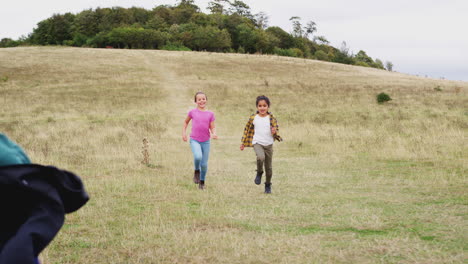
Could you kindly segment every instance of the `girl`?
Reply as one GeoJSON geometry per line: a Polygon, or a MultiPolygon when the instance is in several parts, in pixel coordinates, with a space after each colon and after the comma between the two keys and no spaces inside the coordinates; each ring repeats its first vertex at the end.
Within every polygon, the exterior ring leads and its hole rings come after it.
{"type": "Polygon", "coordinates": [[[273,146],[274,140],[282,141],[282,139],[279,135],[279,129],[276,118],[268,111],[270,106],[270,99],[263,95],[257,97],[256,102],[257,112],[251,115],[245,127],[243,136],[241,140],[240,151],[244,150],[244,147],[253,147],[257,157],[257,173],[254,181],[258,186],[261,182],[261,178],[263,173],[263,165],[265,164],[266,177],[265,186],[265,193],[271,193],[272,164],[273,146]]]}
{"type": "Polygon", "coordinates": [[[189,112],[187,117],[184,122],[182,137],[184,141],[187,141],[186,129],[190,121],[193,120],[192,124],[192,128],[190,136],[190,144],[194,159],[194,166],[195,168],[193,180],[195,184],[199,184],[199,189],[203,190],[205,187],[205,179],[207,171],[210,146],[210,134],[212,139],[217,139],[215,128],[215,118],[214,113],[206,109],[207,97],[205,93],[201,92],[197,92],[195,95],[194,100],[198,107],[189,112]]]}

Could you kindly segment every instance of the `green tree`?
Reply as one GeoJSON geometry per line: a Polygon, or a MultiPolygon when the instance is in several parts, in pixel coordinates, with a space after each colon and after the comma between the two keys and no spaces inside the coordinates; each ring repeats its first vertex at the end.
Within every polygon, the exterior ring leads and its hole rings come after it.
{"type": "Polygon", "coordinates": [[[255,53],[256,49],[257,36],[255,35],[253,27],[250,26],[246,24],[241,24],[237,26],[238,38],[238,45],[243,47],[246,52],[249,53],[255,53]]]}
{"type": "Polygon", "coordinates": [[[388,61],[386,61],[385,65],[386,67],[385,68],[389,71],[393,71],[393,66],[394,66],[392,62],[388,61]]]}
{"type": "Polygon", "coordinates": [[[278,39],[279,41],[278,45],[276,46],[282,49],[288,49],[293,47],[294,45],[294,40],[293,36],[288,33],[282,29],[278,27],[270,27],[266,29],[266,32],[272,35],[278,39]]]}
{"type": "Polygon", "coordinates": [[[75,33],[73,39],[73,46],[75,46],[80,47],[85,45],[86,44],[89,37],[86,36],[80,33],[75,33]]]}
{"type": "Polygon", "coordinates": [[[375,68],[384,69],[385,69],[385,68],[382,61],[380,59],[376,59],[374,65],[375,68]]]}
{"type": "Polygon", "coordinates": [[[326,54],[323,50],[319,50],[315,52],[314,56],[319,60],[325,61],[329,61],[329,58],[327,52],[326,54]]]}
{"type": "Polygon", "coordinates": [[[238,0],[234,0],[231,4],[230,11],[231,14],[237,14],[243,17],[245,17],[253,21],[254,19],[253,15],[252,15],[250,7],[245,3],[242,1],[238,0]]]}
{"type": "Polygon", "coordinates": [[[303,31],[301,21],[300,23],[301,18],[297,16],[294,16],[289,19],[292,23],[293,29],[293,36],[298,38],[303,36],[303,31]]]}
{"type": "Polygon", "coordinates": [[[273,54],[276,47],[280,46],[280,40],[273,34],[268,31],[264,31],[266,35],[266,42],[267,44],[265,48],[263,48],[263,52],[269,54],[273,54]]]}
{"type": "Polygon", "coordinates": [[[188,23],[193,15],[199,12],[199,7],[194,4],[194,1],[190,0],[180,0],[180,2],[177,6],[173,8],[172,13],[172,23],[175,24],[181,24],[188,23]]]}
{"type": "Polygon", "coordinates": [[[269,18],[267,14],[263,12],[261,12],[257,14],[256,13],[255,18],[256,26],[261,29],[266,29],[268,26],[268,22],[269,18]]]}
{"type": "Polygon", "coordinates": [[[99,31],[98,24],[99,26],[99,18],[97,13],[91,9],[89,9],[81,12],[77,14],[74,20],[72,27],[73,35],[82,35],[88,37],[95,36],[99,31]]]}
{"type": "MultiPolygon", "coordinates": [[[[370,65],[374,64],[374,62],[372,58],[367,55],[365,51],[361,50],[355,55],[354,59],[355,57],[356,62],[362,62],[368,65],[370,65]]],[[[361,66],[363,66],[362,64],[361,66]]]]}
{"type": "Polygon", "coordinates": [[[156,7],[152,10],[153,16],[154,17],[158,17],[162,19],[168,26],[169,27],[173,24],[172,20],[172,15],[173,11],[172,11],[171,7],[165,5],[161,5],[156,7]]]}
{"type": "Polygon", "coordinates": [[[1,38],[0,44],[0,48],[14,47],[18,46],[20,42],[18,41],[16,41],[10,38],[3,38],[2,40],[1,38]]]}
{"type": "Polygon", "coordinates": [[[254,32],[253,32],[256,43],[255,46],[255,51],[261,53],[273,53],[275,41],[277,42],[277,38],[268,33],[261,29],[254,29],[254,32]]]}
{"type": "Polygon", "coordinates": [[[137,24],[142,25],[146,24],[149,19],[151,16],[151,12],[150,12],[143,8],[135,7],[133,7],[129,9],[128,10],[131,15],[132,21],[131,19],[130,24],[137,24]]]}
{"type": "Polygon", "coordinates": [[[63,15],[55,14],[51,17],[38,23],[38,28],[34,29],[30,39],[33,44],[48,45],[62,45],[63,41],[72,39],[72,33],[71,26],[75,17],[72,13],[67,13],[63,15]]]}
{"type": "Polygon", "coordinates": [[[323,36],[317,36],[313,38],[315,39],[314,40],[318,42],[320,43],[318,44],[328,45],[330,42],[323,36]]]}
{"type": "Polygon", "coordinates": [[[196,50],[219,51],[226,50],[224,49],[230,48],[231,42],[230,36],[227,30],[220,30],[219,28],[211,26],[205,27],[199,27],[194,31],[193,42],[193,48],[196,50]]]}
{"type": "Polygon", "coordinates": [[[309,34],[311,37],[313,33],[317,31],[316,23],[312,21],[309,21],[306,26],[304,30],[303,29],[304,33],[304,37],[307,38],[309,38],[309,34]]]}
{"type": "Polygon", "coordinates": [[[354,64],[355,62],[352,55],[349,52],[349,47],[348,47],[346,42],[344,40],[341,44],[340,49],[336,49],[334,53],[334,55],[332,61],[337,63],[348,64],[354,64]]]}
{"type": "Polygon", "coordinates": [[[193,14],[189,22],[194,23],[197,25],[204,26],[209,26],[207,25],[215,26],[216,24],[209,15],[207,15],[203,13],[196,13],[194,14],[193,14]]]}
{"type": "Polygon", "coordinates": [[[254,28],[252,22],[248,19],[237,14],[234,14],[230,15],[223,15],[222,20],[222,25],[218,27],[221,29],[227,29],[231,37],[232,43],[232,47],[237,50],[241,45],[240,43],[242,40],[240,36],[239,35],[239,30],[238,26],[243,24],[251,28],[254,28]]]}
{"type": "Polygon", "coordinates": [[[154,15],[149,19],[145,25],[146,28],[151,29],[159,30],[164,31],[168,29],[169,28],[169,24],[167,23],[165,19],[160,16],[156,14],[152,14],[154,15]]]}
{"type": "Polygon", "coordinates": [[[367,67],[371,67],[369,64],[363,61],[355,61],[354,65],[358,66],[367,67]]]}
{"type": "Polygon", "coordinates": [[[213,0],[208,3],[208,11],[209,9],[212,14],[224,14],[226,11],[226,5],[229,5],[229,1],[227,0],[213,0]]]}
{"type": "Polygon", "coordinates": [[[96,8],[96,12],[99,18],[99,24],[98,26],[99,32],[105,31],[109,31],[115,28],[119,27],[128,26],[133,24],[134,20],[131,12],[124,8],[120,7],[113,7],[111,8],[96,8]]]}

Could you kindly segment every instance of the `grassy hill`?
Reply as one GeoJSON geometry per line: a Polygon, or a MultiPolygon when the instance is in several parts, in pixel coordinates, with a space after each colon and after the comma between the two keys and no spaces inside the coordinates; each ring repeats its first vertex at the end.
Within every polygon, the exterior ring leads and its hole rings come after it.
{"type": "Polygon", "coordinates": [[[468,83],[436,80],[368,68],[283,57],[209,53],[46,47],[0,49],[0,130],[22,145],[35,163],[50,164],[75,172],[82,177],[91,196],[90,202],[78,212],[67,216],[66,223],[58,235],[41,256],[44,263],[461,263],[466,260],[468,186],[467,181],[468,83]],[[275,143],[273,161],[273,195],[264,195],[262,187],[254,185],[255,157],[252,149],[238,150],[245,122],[255,109],[255,97],[262,94],[270,96],[271,110],[277,116],[284,142],[275,143]],[[181,139],[183,121],[189,109],[194,108],[193,94],[200,89],[208,94],[208,107],[216,114],[219,139],[213,142],[205,191],[199,191],[191,181],[193,165],[189,145],[181,139]],[[141,164],[144,137],[148,139],[150,165],[141,164]],[[377,104],[376,95],[381,92],[389,94],[393,100],[384,104],[377,104]]]}

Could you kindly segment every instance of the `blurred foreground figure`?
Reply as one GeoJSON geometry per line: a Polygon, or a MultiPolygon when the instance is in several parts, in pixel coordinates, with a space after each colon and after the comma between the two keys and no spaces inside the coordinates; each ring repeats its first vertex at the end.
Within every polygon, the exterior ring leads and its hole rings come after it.
{"type": "Polygon", "coordinates": [[[53,239],[64,223],[65,214],[76,211],[87,202],[89,198],[79,177],[70,172],[50,166],[43,166],[35,164],[30,164],[30,160],[19,146],[0,133],[0,264],[29,264],[38,263],[38,255],[53,239]]]}

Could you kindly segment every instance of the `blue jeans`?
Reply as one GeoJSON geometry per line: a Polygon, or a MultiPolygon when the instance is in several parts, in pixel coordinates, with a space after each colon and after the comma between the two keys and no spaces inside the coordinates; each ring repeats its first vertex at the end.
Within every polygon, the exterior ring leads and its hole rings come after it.
{"type": "Polygon", "coordinates": [[[210,140],[208,140],[204,142],[200,142],[196,140],[192,139],[190,139],[190,144],[191,148],[194,158],[194,166],[195,170],[200,170],[200,180],[205,181],[208,165],[208,161],[210,149],[210,140]]]}

